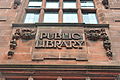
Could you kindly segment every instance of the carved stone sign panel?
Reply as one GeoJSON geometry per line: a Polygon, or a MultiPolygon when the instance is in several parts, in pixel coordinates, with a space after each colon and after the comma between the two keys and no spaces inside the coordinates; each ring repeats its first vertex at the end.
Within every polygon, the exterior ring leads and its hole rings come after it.
{"type": "Polygon", "coordinates": [[[86,41],[85,43],[85,40],[84,29],[79,27],[39,27],[37,30],[36,38],[35,43],[35,49],[33,53],[33,60],[37,60],[37,59],[41,60],[48,59],[63,59],[67,60],[65,59],[76,60],[87,60],[86,41]]]}
{"type": "Polygon", "coordinates": [[[67,49],[74,49],[72,48],[80,49],[83,45],[84,47],[84,39],[83,35],[84,37],[83,30],[73,29],[74,30],[68,29],[63,30],[65,29],[56,29],[56,31],[55,31],[51,29],[39,29],[37,34],[36,41],[36,48],[51,48],[58,49],[62,49],[62,47],[65,47],[67,49]]]}

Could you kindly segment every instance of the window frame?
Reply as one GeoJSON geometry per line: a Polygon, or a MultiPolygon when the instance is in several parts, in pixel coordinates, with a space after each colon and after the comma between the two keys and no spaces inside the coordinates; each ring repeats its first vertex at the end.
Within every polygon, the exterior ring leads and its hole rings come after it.
{"type": "Polygon", "coordinates": [[[38,12],[26,12],[24,19],[24,23],[35,23],[39,22],[39,20],[40,16],[38,12]],[[29,21],[31,18],[27,18],[27,14],[28,16],[29,14],[33,14],[34,16],[34,18],[33,22],[29,22],[29,21]],[[38,16],[38,20],[37,21],[35,20],[36,16],[38,16]],[[26,19],[29,19],[28,22],[26,19]]]}
{"type": "MultiPolygon", "coordinates": [[[[27,13],[28,12],[36,12],[40,11],[39,16],[40,17],[39,20],[40,23],[49,23],[43,19],[46,19],[44,17],[47,11],[48,12],[53,12],[53,15],[55,11],[55,14],[57,10],[57,14],[58,16],[56,20],[58,21],[56,22],[57,21],[53,22],[49,22],[52,23],[83,23],[82,16],[83,11],[84,13],[87,12],[96,12],[97,8],[96,10],[94,2],[93,0],[85,0],[87,1],[92,1],[94,5],[94,8],[82,8],[76,4],[81,4],[81,1],[85,1],[84,0],[80,0],[80,3],[79,1],[75,0],[61,0],[63,1],[57,0],[53,0],[55,1],[51,0],[47,0],[45,1],[39,0],[35,0],[35,2],[36,2],[40,1],[41,3],[41,7],[43,8],[29,8],[29,5],[28,8],[25,9],[27,13]],[[64,16],[65,12],[67,16],[67,12],[72,15],[72,13],[75,14],[75,22],[72,22],[72,18],[71,21],[66,22],[63,16],[64,16]],[[75,3],[75,5],[73,4],[73,9],[72,7],[70,8],[65,8],[63,4],[62,6],[63,2],[64,4],[65,2],[72,3],[75,3]],[[57,6],[59,7],[54,8],[50,7],[50,9],[48,4],[48,8],[47,6],[47,1],[49,3],[49,1],[51,5],[52,3],[52,1],[56,3],[57,3],[57,6]]],[[[97,21],[98,23],[97,13],[96,16],[97,21]]],[[[33,0],[29,0],[29,3],[31,1],[32,3],[33,0]]],[[[24,18],[25,21],[25,15],[23,16],[24,18]]],[[[23,19],[22,20],[23,22],[23,19]]]]}
{"type": "MultiPolygon", "coordinates": [[[[47,10],[46,12],[45,10],[43,21],[42,23],[59,23],[59,14],[58,10],[54,10],[54,11],[47,10]],[[54,16],[57,12],[57,21],[55,22],[50,19],[48,19],[52,21],[53,22],[48,22],[44,20],[49,17],[46,17],[45,19],[46,13],[49,15],[51,14],[53,15],[54,13],[54,16]],[[52,14],[52,13],[53,13],[53,14],[52,14]]],[[[53,16],[49,16],[51,17],[53,16]]]]}
{"type": "Polygon", "coordinates": [[[88,8],[86,9],[91,8],[95,8],[94,0],[80,0],[81,9],[82,8],[88,8]],[[86,2],[84,1],[88,2],[86,1],[91,1],[93,4],[93,6],[82,6],[82,2],[86,2]]]}
{"type": "MultiPolygon", "coordinates": [[[[97,13],[96,12],[82,12],[83,22],[83,23],[88,24],[99,24],[97,16],[97,13]],[[89,14],[93,14],[94,13],[95,15],[94,14],[95,20],[93,20],[89,19],[90,17],[86,19],[89,20],[89,22],[85,22],[84,19],[85,21],[84,16],[85,13],[89,14]],[[97,21],[95,23],[91,23],[90,21],[91,21],[97,21]]],[[[92,18],[93,18],[93,17],[92,16],[92,18]]]]}
{"type": "Polygon", "coordinates": [[[62,5],[63,9],[76,9],[77,8],[77,4],[76,0],[69,0],[71,1],[67,0],[63,0],[63,7],[62,5]],[[68,3],[68,4],[72,3],[73,1],[75,3],[75,7],[66,7],[65,8],[64,3],[68,3]]]}
{"type": "MultiPolygon", "coordinates": [[[[42,4],[42,0],[29,0],[28,4],[28,8],[42,8],[42,4]],[[33,5],[34,6],[29,6],[30,4],[30,2],[35,2],[38,3],[38,1],[41,5],[37,6],[33,5]]],[[[31,4],[32,4],[33,3],[31,3],[31,4]]]]}
{"type": "MultiPolygon", "coordinates": [[[[70,10],[65,10],[63,11],[63,23],[79,23],[79,21],[78,21],[78,14],[76,10],[70,11],[70,10]],[[69,14],[69,13],[76,14],[76,17],[77,19],[75,20],[68,22],[65,21],[65,19],[64,19],[65,17],[64,17],[65,15],[64,14],[69,14]],[[77,21],[77,22],[73,22],[73,21],[77,21]]],[[[70,17],[69,17],[70,18],[70,17]]],[[[75,18],[75,17],[74,18],[75,18]]],[[[68,18],[67,18],[68,19],[68,18]]],[[[69,20],[70,20],[70,19],[69,20]]]]}
{"type": "Polygon", "coordinates": [[[51,9],[58,8],[60,8],[60,4],[59,0],[51,1],[53,0],[46,0],[46,8],[49,8],[49,7],[47,7],[47,3],[53,3],[51,2],[59,4],[56,6],[58,7],[50,7],[51,9]]]}

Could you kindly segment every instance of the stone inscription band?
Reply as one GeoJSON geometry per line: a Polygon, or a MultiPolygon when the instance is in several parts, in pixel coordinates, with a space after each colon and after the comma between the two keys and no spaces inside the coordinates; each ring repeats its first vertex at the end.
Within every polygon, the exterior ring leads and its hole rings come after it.
{"type": "Polygon", "coordinates": [[[62,47],[66,47],[68,49],[72,49],[73,48],[77,49],[81,49],[81,46],[84,44],[83,37],[80,33],[48,33],[44,32],[44,33],[39,32],[37,41],[36,42],[36,48],[53,48],[62,49],[62,47]]]}

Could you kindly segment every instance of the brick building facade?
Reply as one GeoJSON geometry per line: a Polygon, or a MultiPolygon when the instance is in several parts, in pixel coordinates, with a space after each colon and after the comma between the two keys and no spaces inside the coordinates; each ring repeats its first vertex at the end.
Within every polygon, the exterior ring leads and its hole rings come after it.
{"type": "Polygon", "coordinates": [[[120,27],[119,29],[120,23],[120,0],[0,0],[0,79],[3,80],[43,80],[41,79],[50,80],[75,80],[119,80],[120,78],[120,53],[119,55],[120,49],[120,27]]]}

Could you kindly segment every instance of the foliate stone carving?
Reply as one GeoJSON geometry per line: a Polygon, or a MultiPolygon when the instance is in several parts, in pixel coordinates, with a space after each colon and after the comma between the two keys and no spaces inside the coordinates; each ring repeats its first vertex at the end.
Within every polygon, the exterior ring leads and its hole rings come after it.
{"type": "MultiPolygon", "coordinates": [[[[9,44],[11,50],[15,50],[17,46],[17,40],[21,39],[28,40],[34,39],[36,34],[36,31],[31,29],[26,28],[24,29],[16,29],[16,30],[12,36],[12,38],[10,42],[10,46],[9,44]]],[[[10,55],[10,52],[9,53],[10,55]]],[[[8,56],[9,56],[9,55],[8,54],[8,56]]]]}
{"type": "Polygon", "coordinates": [[[15,33],[13,34],[12,39],[12,40],[16,39],[15,40],[21,39],[19,38],[26,40],[34,39],[36,34],[36,31],[31,29],[26,28],[24,29],[16,29],[15,33]]]}
{"type": "Polygon", "coordinates": [[[87,39],[91,41],[96,41],[101,40],[106,41],[104,40],[109,40],[109,38],[106,32],[105,33],[105,29],[97,29],[93,30],[95,29],[91,29],[89,30],[85,30],[85,34],[87,39]]]}
{"type": "Polygon", "coordinates": [[[21,32],[21,38],[25,40],[27,40],[34,39],[36,34],[37,33],[33,30],[29,29],[22,29],[21,32]]]}
{"type": "Polygon", "coordinates": [[[16,39],[17,40],[21,37],[19,35],[15,33],[14,35],[13,33],[12,40],[16,39]]]}
{"type": "Polygon", "coordinates": [[[109,40],[105,40],[104,42],[103,40],[103,46],[105,49],[106,50],[111,50],[111,44],[109,40]]]}
{"type": "Polygon", "coordinates": [[[8,51],[8,59],[11,59],[14,54],[14,52],[12,51],[8,51]]]}
{"type": "Polygon", "coordinates": [[[20,37],[20,29],[16,29],[15,33],[12,35],[12,40],[10,42],[10,49],[12,50],[16,49],[17,45],[17,41],[20,37]]]}
{"type": "Polygon", "coordinates": [[[108,35],[104,32],[100,34],[102,35],[100,36],[103,41],[108,40],[109,40],[109,39],[108,35]]]}
{"type": "Polygon", "coordinates": [[[16,32],[13,34],[12,39],[13,41],[14,39],[17,40],[19,39],[21,35],[20,34],[20,29],[16,29],[16,32]]]}
{"type": "Polygon", "coordinates": [[[14,0],[14,9],[15,9],[21,4],[21,0],[14,0]]]}
{"type": "Polygon", "coordinates": [[[85,34],[87,39],[93,41],[101,40],[108,39],[105,37],[108,37],[104,34],[106,34],[104,29],[100,29],[94,30],[95,29],[91,29],[89,30],[85,30],[85,34]]]}
{"type": "Polygon", "coordinates": [[[88,30],[85,32],[87,39],[88,39],[92,41],[97,41],[100,37],[100,31],[98,30],[88,30]]]}
{"type": "Polygon", "coordinates": [[[101,29],[99,29],[95,30],[97,29],[93,30],[95,29],[85,30],[85,32],[86,38],[91,41],[99,41],[97,40],[103,41],[103,46],[106,51],[106,57],[107,55],[109,59],[112,59],[113,55],[111,49],[111,43],[109,39],[109,37],[105,29],[103,28],[101,29]]]}
{"type": "Polygon", "coordinates": [[[16,49],[17,43],[15,39],[13,40],[11,40],[10,43],[10,49],[12,49],[12,50],[16,49]]]}
{"type": "Polygon", "coordinates": [[[102,3],[107,10],[109,7],[109,5],[108,0],[103,0],[102,3]]]}
{"type": "Polygon", "coordinates": [[[110,58],[108,59],[112,59],[113,55],[111,50],[107,50],[106,53],[106,55],[110,58]]]}

